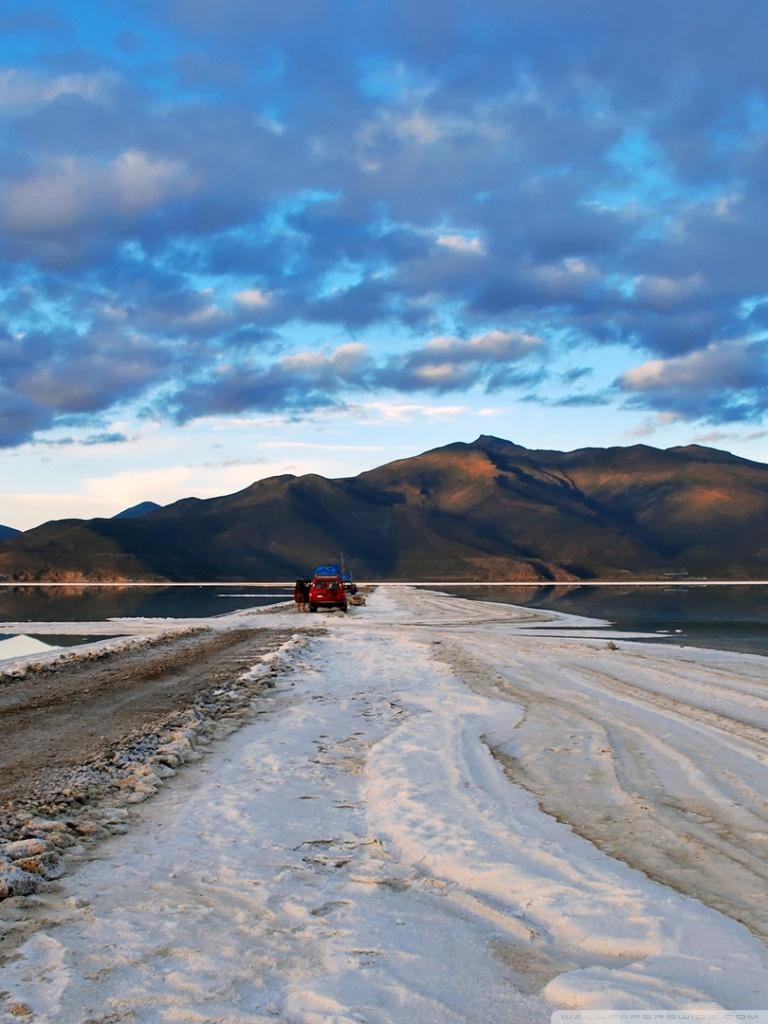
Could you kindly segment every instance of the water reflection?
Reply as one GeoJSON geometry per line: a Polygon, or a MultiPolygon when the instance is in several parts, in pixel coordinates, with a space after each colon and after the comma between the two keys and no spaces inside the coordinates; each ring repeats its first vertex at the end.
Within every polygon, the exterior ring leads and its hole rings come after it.
{"type": "Polygon", "coordinates": [[[154,617],[192,618],[214,616],[242,608],[263,606],[290,600],[291,589],[273,586],[224,588],[220,585],[136,587],[115,585],[98,587],[84,586],[49,587],[20,586],[0,587],[0,622],[36,621],[41,622],[101,621],[117,617],[154,617]]]}
{"type": "Polygon", "coordinates": [[[435,589],[467,598],[548,609],[608,621],[616,630],[645,631],[673,637],[672,642],[768,655],[768,586],[748,586],[713,584],[705,586],[562,586],[509,587],[481,585],[462,587],[443,586],[435,589]]]}
{"type": "MultiPolygon", "coordinates": [[[[619,630],[650,632],[673,637],[667,641],[768,655],[768,586],[711,585],[705,586],[664,585],[654,586],[491,586],[484,584],[457,587],[449,584],[429,588],[471,599],[545,608],[606,621],[619,630]]],[[[56,622],[101,621],[119,617],[196,618],[222,614],[242,608],[263,606],[291,600],[291,588],[271,585],[226,587],[218,584],[186,586],[162,585],[148,587],[112,586],[92,587],[0,586],[0,622],[56,622]]]]}

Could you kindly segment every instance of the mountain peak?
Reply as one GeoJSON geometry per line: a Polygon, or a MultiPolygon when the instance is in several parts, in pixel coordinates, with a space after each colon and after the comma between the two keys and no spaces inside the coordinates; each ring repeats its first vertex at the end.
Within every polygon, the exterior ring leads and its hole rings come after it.
{"type": "Polygon", "coordinates": [[[163,507],[157,503],[150,501],[144,501],[120,512],[113,517],[115,519],[124,519],[140,517],[157,510],[163,507]]]}
{"type": "Polygon", "coordinates": [[[683,446],[677,446],[666,449],[670,452],[698,461],[726,463],[743,463],[755,465],[761,465],[733,454],[727,451],[693,443],[683,446]]]}
{"type": "Polygon", "coordinates": [[[577,449],[568,453],[529,448],[483,433],[475,441],[450,444],[346,479],[330,480],[316,474],[269,478],[233,495],[207,499],[187,498],[143,517],[52,522],[0,543],[0,579],[33,581],[74,579],[255,580],[294,580],[323,558],[322,552],[343,551],[359,578],[405,580],[459,580],[572,581],[576,579],[661,579],[671,571],[722,579],[765,578],[765,524],[768,513],[768,467],[696,445],[664,450],[645,446],[577,449]]]}
{"type": "Polygon", "coordinates": [[[492,435],[481,434],[475,441],[470,444],[470,447],[477,448],[484,451],[508,451],[513,450],[521,452],[528,450],[523,446],[505,439],[492,435]]]}

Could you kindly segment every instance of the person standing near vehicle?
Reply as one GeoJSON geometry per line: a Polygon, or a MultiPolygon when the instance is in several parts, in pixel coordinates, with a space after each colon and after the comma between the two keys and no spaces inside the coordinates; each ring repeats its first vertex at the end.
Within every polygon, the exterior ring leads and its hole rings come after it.
{"type": "Polygon", "coordinates": [[[306,612],[308,608],[309,587],[310,581],[305,578],[301,578],[296,580],[294,592],[294,599],[296,606],[297,612],[306,612]]]}

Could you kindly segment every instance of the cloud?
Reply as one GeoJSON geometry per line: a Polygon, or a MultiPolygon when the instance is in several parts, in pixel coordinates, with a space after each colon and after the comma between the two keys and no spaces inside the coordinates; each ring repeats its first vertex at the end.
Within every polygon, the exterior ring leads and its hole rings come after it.
{"type": "Polygon", "coordinates": [[[143,211],[194,189],[195,184],[184,163],[179,160],[172,160],[159,156],[151,156],[139,150],[130,149],[122,153],[113,161],[108,170],[108,177],[122,208],[128,211],[143,211]]]}
{"type": "Polygon", "coordinates": [[[626,372],[615,382],[633,405],[656,409],[689,419],[700,419],[712,422],[729,422],[741,420],[759,420],[768,409],[768,341],[733,340],[712,343],[704,349],[680,357],[664,360],[652,360],[626,372]]]}
{"type": "Polygon", "coordinates": [[[417,110],[393,118],[390,123],[390,128],[396,137],[424,145],[437,142],[441,139],[444,130],[437,119],[426,116],[423,112],[417,110]]]}
{"type": "Polygon", "coordinates": [[[172,350],[156,346],[151,339],[128,333],[94,333],[84,338],[76,333],[62,331],[54,333],[31,332],[21,338],[9,338],[0,343],[0,363],[3,367],[2,379],[9,390],[4,396],[0,388],[0,443],[7,445],[22,443],[59,422],[81,419],[87,423],[99,414],[140,395],[166,373],[173,358],[172,350]]]}
{"type": "Polygon", "coordinates": [[[509,383],[509,372],[515,373],[518,363],[531,357],[542,357],[548,348],[542,338],[523,332],[493,331],[472,337],[466,340],[448,336],[435,337],[423,346],[392,358],[375,373],[374,380],[378,385],[406,392],[429,391],[439,394],[481,386],[489,393],[509,383]]]}
{"type": "Polygon", "coordinates": [[[32,70],[13,68],[8,68],[0,72],[0,114],[23,115],[55,102],[61,98],[75,97],[93,103],[106,103],[109,99],[117,78],[114,74],[103,71],[92,73],[79,72],[46,76],[32,70]]]}
{"type": "MultiPolygon", "coordinates": [[[[112,516],[126,508],[146,500],[151,500],[163,505],[178,499],[178,494],[190,491],[192,482],[198,483],[193,467],[184,465],[175,465],[157,469],[125,470],[106,475],[85,477],[82,487],[86,500],[102,508],[101,516],[112,516]]],[[[203,496],[210,496],[218,492],[213,490],[203,496]]]]}
{"type": "Polygon", "coordinates": [[[90,447],[104,445],[110,445],[126,443],[129,439],[125,434],[118,432],[102,432],[81,438],[72,436],[62,437],[54,439],[44,440],[38,443],[44,447],[74,447],[81,446],[90,447]]]}
{"type": "Polygon", "coordinates": [[[554,406],[565,408],[583,408],[606,406],[610,403],[610,395],[605,392],[600,393],[586,394],[578,394],[552,400],[550,404],[554,406]]]}
{"type": "Polygon", "coordinates": [[[53,423],[53,417],[49,411],[36,405],[35,403],[0,386],[0,448],[11,448],[25,443],[36,431],[45,429],[53,423]]]}
{"type": "Polygon", "coordinates": [[[396,391],[406,393],[422,392],[440,395],[480,385],[489,393],[510,382],[517,372],[519,385],[540,379],[540,374],[517,370],[517,365],[530,357],[542,357],[546,348],[544,342],[535,336],[523,333],[496,331],[466,339],[435,337],[422,346],[378,361],[368,346],[359,342],[343,344],[328,352],[304,351],[285,356],[266,366],[239,363],[222,366],[164,398],[164,404],[170,402],[177,422],[220,413],[230,414],[250,410],[308,412],[319,407],[347,404],[345,397],[356,392],[396,391]]]}
{"type": "Polygon", "coordinates": [[[364,346],[353,344],[340,346],[329,354],[304,351],[284,357],[265,367],[238,363],[221,366],[184,384],[163,401],[163,407],[171,407],[175,421],[181,423],[204,416],[252,411],[308,411],[323,405],[331,407],[340,404],[338,396],[345,384],[362,385],[368,364],[368,355],[364,346]]]}
{"type": "Polygon", "coordinates": [[[376,420],[385,423],[413,423],[422,419],[429,420],[435,420],[454,419],[467,412],[467,406],[461,405],[439,405],[424,403],[404,402],[370,401],[352,407],[352,411],[363,418],[376,420]]]}
{"type": "Polygon", "coordinates": [[[690,275],[684,279],[658,275],[640,275],[634,283],[633,299],[638,305],[665,312],[674,309],[702,292],[703,286],[703,281],[700,275],[690,275]]]}
{"type": "MultiPolygon", "coordinates": [[[[543,379],[562,382],[579,347],[599,364],[605,346],[638,364],[615,384],[612,401],[714,422],[763,416],[761,343],[721,340],[759,335],[768,321],[768,256],[761,227],[768,218],[768,107],[761,40],[768,28],[768,10],[749,3],[747,15],[691,0],[637,5],[525,0],[510,4],[445,0],[437,18],[433,4],[337,5],[298,0],[288,8],[239,0],[175,0],[155,6],[142,1],[113,21],[107,4],[98,31],[87,31],[85,10],[12,6],[2,16],[5,71],[0,72],[0,124],[8,142],[0,175],[0,311],[11,343],[0,343],[5,444],[16,444],[68,416],[90,417],[129,403],[181,420],[211,413],[266,409],[299,417],[314,406],[482,391],[526,398],[543,379]],[[750,353],[754,375],[739,363],[739,345],[750,353]],[[343,348],[350,338],[366,341],[364,351],[343,348]]],[[[570,404],[604,400],[599,394],[562,396],[570,404]]]]}
{"type": "Polygon", "coordinates": [[[459,234],[444,234],[438,236],[436,240],[437,244],[458,253],[470,255],[485,255],[486,251],[485,247],[481,239],[477,236],[469,237],[459,234]]]}
{"type": "Polygon", "coordinates": [[[602,276],[600,269],[588,260],[572,256],[564,258],[556,263],[545,263],[522,268],[521,277],[523,282],[534,289],[542,296],[553,302],[572,301],[582,296],[585,289],[600,283],[602,276]]]}
{"type": "Polygon", "coordinates": [[[678,413],[668,412],[663,412],[647,417],[635,427],[625,432],[625,436],[636,439],[652,436],[665,429],[678,423],[681,418],[678,413]]]}
{"type": "Polygon", "coordinates": [[[29,177],[7,183],[5,195],[0,210],[0,220],[10,233],[35,236],[55,236],[61,232],[90,226],[101,221],[127,218],[144,213],[164,202],[195,190],[194,180],[182,162],[149,155],[137,150],[126,150],[107,164],[73,157],[59,158],[29,177]]]}
{"type": "Polygon", "coordinates": [[[269,306],[273,301],[273,296],[262,289],[256,288],[249,288],[235,294],[234,298],[237,303],[249,310],[260,310],[269,306]]]}

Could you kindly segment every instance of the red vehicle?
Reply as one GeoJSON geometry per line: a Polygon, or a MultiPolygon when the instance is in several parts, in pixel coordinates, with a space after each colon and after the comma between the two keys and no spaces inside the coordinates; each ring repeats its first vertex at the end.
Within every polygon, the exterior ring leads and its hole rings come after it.
{"type": "Polygon", "coordinates": [[[317,612],[319,607],[330,608],[336,607],[346,613],[348,606],[347,595],[343,580],[340,575],[315,575],[310,584],[308,601],[310,612],[317,612]]]}

